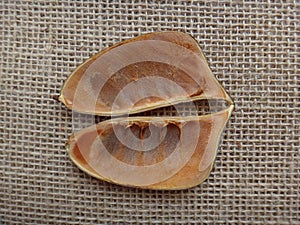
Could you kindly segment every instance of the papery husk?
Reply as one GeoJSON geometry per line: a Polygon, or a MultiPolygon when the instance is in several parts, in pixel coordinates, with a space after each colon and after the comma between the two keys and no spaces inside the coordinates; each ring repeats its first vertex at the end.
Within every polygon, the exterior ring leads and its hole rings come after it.
{"type": "MultiPolygon", "coordinates": [[[[141,188],[167,190],[184,189],[196,186],[204,181],[208,176],[213,166],[221,134],[234,106],[230,106],[228,109],[209,115],[189,117],[188,118],[176,117],[159,118],[153,117],[136,117],[120,118],[104,121],[98,124],[84,129],[72,135],[69,140],[67,145],[68,153],[73,162],[82,170],[99,179],[122,185],[141,188]],[[160,161],[145,165],[140,155],[150,154],[146,158],[153,154],[156,158],[155,152],[169,146],[162,144],[153,151],[146,152],[134,150],[133,163],[124,162],[129,149],[122,149],[121,156],[120,152],[111,152],[107,155],[108,151],[106,146],[99,144],[93,147],[92,146],[96,139],[102,143],[114,139],[107,132],[112,125],[124,127],[128,127],[133,124],[141,128],[147,124],[151,124],[157,127],[164,127],[171,124],[181,130],[177,140],[171,140],[179,143],[179,155],[183,153],[182,158],[174,157],[170,154],[164,158],[160,151],[160,161]],[[168,158],[173,161],[176,159],[173,165],[180,166],[173,170],[168,162],[164,163],[168,158]],[[188,158],[185,158],[184,154],[189,154],[188,158]],[[119,153],[119,157],[115,156],[119,153]],[[108,174],[106,170],[110,170],[108,174]],[[194,132],[198,129],[199,132],[194,132]]],[[[114,147],[118,148],[118,143],[113,142],[114,147]]]]}
{"type": "Polygon", "coordinates": [[[229,118],[234,107],[231,99],[213,75],[203,54],[197,42],[189,35],[179,32],[168,31],[147,34],[122,42],[104,50],[93,56],[77,68],[65,82],[60,95],[58,99],[70,109],[83,113],[105,116],[123,116],[119,118],[111,119],[81,130],[70,137],[67,146],[68,153],[73,162],[82,170],[99,179],[121,185],[142,188],[164,190],[186,189],[202,183],[208,176],[213,166],[221,134],[229,118]],[[127,117],[123,115],[147,111],[184,102],[194,102],[202,99],[207,100],[219,99],[228,103],[228,107],[224,110],[206,115],[175,117],[141,117],[135,116],[127,117]]]}
{"type": "Polygon", "coordinates": [[[193,101],[203,99],[224,99],[232,103],[230,98],[215,78],[211,71],[203,54],[197,42],[189,35],[184,33],[168,31],[169,32],[157,32],[144,35],[124,41],[104,50],[93,56],[77,68],[65,82],[58,99],[70,109],[83,113],[100,115],[104,116],[111,115],[131,114],[179,103],[187,101],[193,101]],[[130,90],[124,91],[127,84],[130,84],[130,90]],[[119,95],[122,90],[124,94],[119,95]]]}

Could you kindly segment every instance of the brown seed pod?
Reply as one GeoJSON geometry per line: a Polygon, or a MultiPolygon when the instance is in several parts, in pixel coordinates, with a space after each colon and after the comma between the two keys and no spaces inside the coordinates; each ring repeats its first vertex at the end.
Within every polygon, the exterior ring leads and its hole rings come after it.
{"type": "Polygon", "coordinates": [[[159,32],[140,36],[113,46],[92,57],[76,69],[64,84],[59,100],[72,110],[84,113],[100,115],[121,115],[142,112],[183,102],[192,102],[203,99],[220,99],[228,102],[228,107],[222,111],[200,116],[144,117],[138,116],[117,118],[104,121],[98,124],[81,130],[70,137],[67,147],[69,155],[75,164],[84,171],[97,178],[122,185],[153,189],[183,189],[197,185],[206,179],[210,172],[215,158],[220,136],[233,109],[233,102],[215,78],[212,73],[196,41],[189,35],[178,32],[159,32]]]}
{"type": "Polygon", "coordinates": [[[144,35],[122,42],[103,51],[93,56],[75,70],[65,83],[61,92],[59,99],[62,102],[69,108],[78,112],[101,115],[119,115],[129,113],[135,113],[182,102],[203,99],[225,99],[231,102],[230,98],[215,78],[212,73],[203,54],[196,41],[190,36],[186,34],[178,32],[159,32],[144,35]]]}
{"type": "Polygon", "coordinates": [[[177,117],[160,118],[148,117],[119,118],[105,121],[82,130],[77,133],[73,134],[68,143],[68,153],[75,164],[84,171],[97,178],[123,185],[152,189],[182,189],[191,187],[199,184],[207,178],[213,165],[221,133],[230,115],[232,107],[212,115],[207,115],[199,117],[189,117],[184,119],[177,117]]]}

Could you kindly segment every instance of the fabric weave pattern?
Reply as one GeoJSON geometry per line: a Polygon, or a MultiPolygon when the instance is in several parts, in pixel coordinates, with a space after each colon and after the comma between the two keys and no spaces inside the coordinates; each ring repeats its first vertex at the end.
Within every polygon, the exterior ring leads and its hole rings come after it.
{"type": "Polygon", "coordinates": [[[0,2],[0,111],[0,176],[0,224],[183,224],[300,224],[300,151],[300,133],[299,60],[300,6],[299,1],[182,1],[105,1],[98,3],[91,1],[30,1],[5,0],[0,2]],[[96,180],[78,169],[67,156],[65,144],[72,131],[72,112],[51,98],[59,93],[64,81],[78,65],[95,53],[120,41],[145,33],[165,30],[183,31],[193,35],[200,45],[214,74],[235,102],[235,109],[222,138],[214,168],[207,181],[192,189],[180,191],[156,191],[128,188],[96,180]]]}

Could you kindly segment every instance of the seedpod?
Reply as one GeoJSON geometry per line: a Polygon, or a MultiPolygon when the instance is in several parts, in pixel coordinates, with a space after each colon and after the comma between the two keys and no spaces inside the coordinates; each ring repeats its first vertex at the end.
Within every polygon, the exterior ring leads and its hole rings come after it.
{"type": "Polygon", "coordinates": [[[196,41],[189,35],[178,32],[159,32],[140,36],[113,46],[95,55],[77,68],[64,84],[59,100],[69,108],[78,112],[106,116],[124,116],[107,120],[81,130],[70,137],[67,145],[68,153],[75,164],[84,171],[97,178],[122,185],[152,189],[185,189],[199,184],[206,179],[210,172],[214,162],[220,137],[233,109],[233,103],[231,99],[214,77],[196,41]],[[217,99],[225,101],[229,104],[225,109],[205,115],[186,116],[182,115],[157,117],[137,116],[136,113],[151,111],[155,109],[186,102],[196,102],[202,99],[210,100],[217,99]]]}
{"type": "Polygon", "coordinates": [[[120,115],[130,113],[135,113],[186,101],[193,101],[201,99],[225,99],[230,102],[233,102],[213,75],[199,46],[195,40],[189,35],[179,32],[159,32],[143,35],[117,44],[93,56],[77,68],[66,81],[62,89],[59,99],[62,102],[69,108],[76,111],[84,113],[100,115],[120,115]]]}
{"type": "Polygon", "coordinates": [[[157,118],[153,117],[137,117],[119,118],[105,121],[82,130],[72,135],[67,144],[68,153],[75,164],[84,171],[97,178],[107,181],[123,185],[152,189],[183,189],[195,186],[199,184],[207,178],[212,168],[221,133],[230,115],[233,105],[227,109],[214,114],[195,117],[180,118],[180,117],[157,118]]]}

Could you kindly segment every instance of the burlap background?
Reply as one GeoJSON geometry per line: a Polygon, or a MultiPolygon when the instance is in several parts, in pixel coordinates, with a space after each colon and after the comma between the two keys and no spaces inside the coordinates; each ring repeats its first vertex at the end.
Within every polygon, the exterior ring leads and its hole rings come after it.
{"type": "Polygon", "coordinates": [[[100,3],[81,1],[2,1],[0,5],[1,18],[0,61],[1,88],[0,141],[0,172],[1,176],[0,203],[0,224],[133,224],[137,223],[150,224],[201,224],[300,224],[299,123],[300,103],[299,92],[299,2],[295,1],[219,1],[210,2],[200,1],[132,1],[117,3],[100,3]],[[224,134],[213,171],[208,180],[201,185],[189,190],[179,191],[150,191],[123,187],[99,181],[80,171],[68,158],[64,146],[67,139],[72,132],[71,112],[51,98],[58,94],[63,82],[78,65],[93,54],[115,43],[140,34],[159,30],[178,30],[192,34],[199,42],[214,73],[235,102],[236,108],[224,134]]]}

